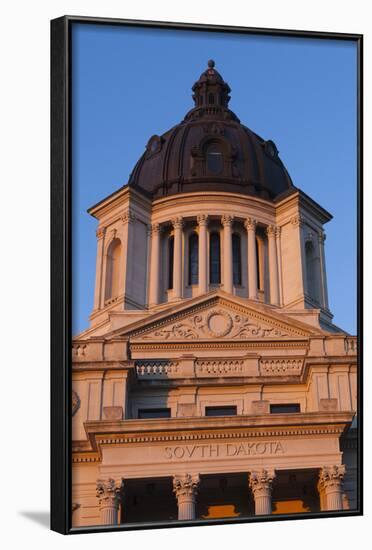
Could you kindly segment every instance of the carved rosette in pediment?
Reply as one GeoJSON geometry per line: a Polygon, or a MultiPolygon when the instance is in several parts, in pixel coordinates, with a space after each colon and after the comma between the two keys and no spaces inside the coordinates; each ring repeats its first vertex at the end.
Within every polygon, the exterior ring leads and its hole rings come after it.
{"type": "Polygon", "coordinates": [[[171,324],[160,327],[146,333],[142,337],[145,339],[162,339],[166,340],[179,339],[185,339],[189,340],[200,339],[222,338],[235,339],[265,338],[282,337],[288,336],[288,333],[282,328],[270,325],[266,322],[262,322],[252,318],[248,315],[231,312],[221,308],[213,308],[213,309],[195,314],[171,324]]]}

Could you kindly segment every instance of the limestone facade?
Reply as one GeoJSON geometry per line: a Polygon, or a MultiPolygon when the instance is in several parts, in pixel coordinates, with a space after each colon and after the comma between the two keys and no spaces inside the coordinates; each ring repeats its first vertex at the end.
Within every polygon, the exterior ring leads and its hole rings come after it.
{"type": "Polygon", "coordinates": [[[296,187],[273,199],[223,190],[183,192],[153,199],[133,186],[126,186],[88,210],[98,221],[94,304],[89,328],[72,340],[73,526],[112,525],[148,521],[170,522],[349,509],[356,508],[356,439],[352,424],[357,408],[357,340],[333,324],[328,302],[324,226],[332,216],[296,187]]]}

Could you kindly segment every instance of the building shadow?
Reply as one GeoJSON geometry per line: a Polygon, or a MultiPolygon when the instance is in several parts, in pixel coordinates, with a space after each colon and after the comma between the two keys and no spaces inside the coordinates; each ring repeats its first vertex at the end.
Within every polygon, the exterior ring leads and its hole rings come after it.
{"type": "Polygon", "coordinates": [[[19,514],[20,515],[36,523],[45,528],[50,529],[50,512],[48,511],[20,511],[19,514]]]}

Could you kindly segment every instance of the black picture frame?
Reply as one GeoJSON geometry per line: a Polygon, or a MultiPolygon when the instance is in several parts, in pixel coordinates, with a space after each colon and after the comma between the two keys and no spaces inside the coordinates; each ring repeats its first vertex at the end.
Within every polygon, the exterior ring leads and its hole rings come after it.
{"type": "Polygon", "coordinates": [[[358,358],[358,471],[357,475],[358,497],[357,510],[287,515],[267,517],[241,518],[188,522],[187,525],[206,525],[290,520],[363,515],[363,304],[363,81],[363,35],[328,32],[322,32],[215,25],[118,19],[93,17],[64,16],[51,21],[51,529],[63,534],[90,533],[108,531],[119,531],[169,527],[182,527],[185,523],[153,523],[71,528],[71,362],[72,277],[71,262],[72,235],[71,230],[71,151],[72,144],[71,121],[72,114],[71,74],[71,27],[73,23],[104,25],[114,25],[147,28],[233,33],[242,33],[260,35],[354,41],[357,46],[357,167],[358,173],[357,196],[357,310],[358,358]]]}

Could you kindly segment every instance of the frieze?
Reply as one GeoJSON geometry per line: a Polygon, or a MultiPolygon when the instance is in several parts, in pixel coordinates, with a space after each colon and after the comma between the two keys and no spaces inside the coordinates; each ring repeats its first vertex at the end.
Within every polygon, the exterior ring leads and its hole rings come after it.
{"type": "Polygon", "coordinates": [[[158,329],[153,332],[143,336],[144,339],[149,339],[160,338],[164,340],[175,339],[185,339],[222,338],[228,337],[230,339],[238,338],[242,339],[255,338],[285,337],[289,334],[280,328],[254,322],[249,316],[235,313],[230,313],[222,309],[212,309],[211,311],[197,314],[190,317],[182,321],[158,329]]]}
{"type": "Polygon", "coordinates": [[[239,443],[213,444],[174,446],[167,446],[164,450],[164,455],[167,460],[176,460],[185,459],[190,460],[194,459],[233,458],[239,458],[249,456],[266,455],[280,455],[286,453],[283,444],[279,441],[270,441],[266,442],[243,442],[239,443]]]}

